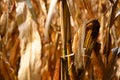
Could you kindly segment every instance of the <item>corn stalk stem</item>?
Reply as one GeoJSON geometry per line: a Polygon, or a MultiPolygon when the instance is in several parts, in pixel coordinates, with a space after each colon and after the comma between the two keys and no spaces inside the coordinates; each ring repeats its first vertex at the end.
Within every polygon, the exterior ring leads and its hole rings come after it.
{"type": "MultiPolygon", "coordinates": [[[[72,49],[71,44],[71,34],[70,19],[70,15],[68,7],[66,0],[62,0],[61,5],[61,22],[62,20],[61,25],[61,29],[62,41],[63,45],[62,43],[63,54],[62,52],[63,59],[65,59],[66,63],[65,65],[67,66],[66,71],[66,75],[68,75],[69,72],[69,76],[68,77],[69,77],[73,80],[72,68],[68,70],[68,69],[71,65],[71,61],[70,57],[65,57],[65,55],[67,55],[71,54],[72,50],[71,52],[72,49]]],[[[66,77],[67,80],[69,79],[66,77]]]]}
{"type": "Polygon", "coordinates": [[[61,80],[67,80],[68,77],[69,79],[68,72],[68,67],[67,62],[67,58],[65,58],[65,55],[67,55],[66,44],[67,37],[66,36],[67,32],[66,34],[67,30],[66,32],[67,29],[66,28],[65,22],[64,24],[66,17],[65,15],[64,17],[64,6],[65,8],[64,3],[65,1],[64,0],[60,2],[60,11],[61,25],[61,30],[62,44],[62,54],[63,58],[61,60],[61,80]]]}

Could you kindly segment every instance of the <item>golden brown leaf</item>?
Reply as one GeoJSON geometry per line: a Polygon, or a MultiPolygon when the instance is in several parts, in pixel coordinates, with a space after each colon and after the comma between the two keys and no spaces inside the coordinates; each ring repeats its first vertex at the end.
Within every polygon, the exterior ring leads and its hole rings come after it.
{"type": "Polygon", "coordinates": [[[40,73],[41,59],[40,61],[41,55],[41,48],[42,48],[40,35],[39,34],[37,30],[37,25],[35,21],[31,18],[31,15],[28,11],[27,16],[27,18],[25,22],[20,26],[19,25],[19,29],[20,35],[19,33],[20,43],[20,49],[21,47],[20,53],[21,55],[20,66],[18,74],[18,80],[40,80],[40,73]]]}

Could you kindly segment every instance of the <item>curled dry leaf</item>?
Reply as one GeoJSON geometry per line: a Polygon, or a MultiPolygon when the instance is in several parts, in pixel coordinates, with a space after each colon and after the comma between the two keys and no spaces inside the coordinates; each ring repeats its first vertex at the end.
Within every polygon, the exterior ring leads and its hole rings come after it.
{"type": "Polygon", "coordinates": [[[73,41],[73,51],[75,54],[75,62],[74,60],[75,64],[74,62],[77,71],[81,70],[82,69],[84,68],[82,67],[86,67],[88,60],[89,59],[85,58],[85,56],[90,57],[91,56],[91,52],[98,36],[99,29],[100,27],[99,23],[97,19],[93,19],[91,20],[86,24],[79,28],[78,32],[76,33],[73,41]],[[86,47],[86,51],[85,49],[86,47]]]}
{"type": "Polygon", "coordinates": [[[42,47],[41,43],[41,39],[39,34],[37,30],[37,26],[36,22],[32,19],[30,13],[27,14],[27,18],[26,20],[23,24],[19,26],[19,30],[20,34],[19,33],[20,43],[20,49],[21,47],[20,54],[21,54],[20,67],[18,74],[18,80],[40,80],[40,73],[41,59],[40,61],[41,55],[41,47],[42,47]]]}
{"type": "Polygon", "coordinates": [[[83,62],[84,50],[83,46],[84,40],[85,34],[84,36],[85,30],[85,26],[81,26],[83,27],[80,27],[78,31],[75,35],[74,38],[72,46],[73,44],[72,49],[74,54],[75,52],[75,58],[76,56],[75,61],[75,65],[77,69],[81,69],[83,66],[83,62]]]}

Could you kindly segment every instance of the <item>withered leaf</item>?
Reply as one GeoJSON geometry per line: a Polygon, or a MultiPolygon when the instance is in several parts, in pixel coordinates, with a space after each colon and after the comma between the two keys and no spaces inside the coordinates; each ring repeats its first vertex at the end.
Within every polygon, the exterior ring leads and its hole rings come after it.
{"type": "Polygon", "coordinates": [[[41,39],[37,29],[37,25],[35,21],[31,18],[31,15],[28,11],[27,16],[27,18],[25,22],[20,26],[19,25],[19,29],[20,35],[19,33],[20,43],[21,52],[20,50],[21,55],[20,66],[20,68],[18,74],[18,80],[40,80],[40,73],[41,59],[40,61],[41,55],[41,50],[42,46],[41,43],[41,39]]]}

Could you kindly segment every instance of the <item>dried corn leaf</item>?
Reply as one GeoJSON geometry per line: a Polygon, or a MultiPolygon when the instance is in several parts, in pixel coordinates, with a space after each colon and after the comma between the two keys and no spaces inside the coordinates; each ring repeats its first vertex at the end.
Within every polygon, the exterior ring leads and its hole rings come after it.
{"type": "MultiPolygon", "coordinates": [[[[114,30],[115,36],[116,34],[116,39],[114,40],[118,40],[116,42],[119,47],[120,45],[120,30],[119,32],[120,29],[119,24],[120,26],[119,20],[120,22],[120,9],[116,14],[114,21],[115,21],[114,24],[115,25],[114,30]]],[[[113,30],[113,29],[112,28],[112,30],[113,30]]]]}
{"type": "Polygon", "coordinates": [[[83,0],[84,6],[87,10],[91,18],[95,18],[95,14],[94,14],[92,9],[90,0],[83,0]]]}
{"type": "Polygon", "coordinates": [[[83,46],[85,34],[85,26],[81,26],[83,27],[80,27],[78,31],[75,35],[74,38],[73,42],[72,46],[73,44],[72,49],[75,54],[75,66],[78,68],[76,69],[84,67],[83,66],[83,62],[84,50],[83,46]]]}
{"type": "MultiPolygon", "coordinates": [[[[118,58],[116,62],[117,66],[116,76],[117,76],[119,80],[120,78],[120,58],[118,58]]],[[[117,55],[119,55],[120,53],[120,48],[118,48],[117,55]]]]}
{"type": "Polygon", "coordinates": [[[93,47],[95,46],[96,40],[97,39],[100,26],[98,20],[94,19],[92,20],[91,20],[86,24],[84,26],[80,27],[78,33],[77,32],[73,41],[73,52],[75,52],[75,58],[74,62],[76,69],[78,77],[77,75],[77,77],[82,78],[85,73],[84,67],[86,69],[88,69],[90,62],[91,62],[90,59],[93,47]],[[83,49],[86,48],[86,50],[83,49]]]}
{"type": "Polygon", "coordinates": [[[120,11],[119,9],[115,15],[114,22],[120,15],[120,11]]]}
{"type": "Polygon", "coordinates": [[[33,7],[33,5],[32,5],[30,0],[26,0],[26,3],[28,8],[32,15],[32,17],[35,21],[36,20],[36,16],[35,11],[33,7]]]}
{"type": "Polygon", "coordinates": [[[45,37],[48,38],[49,36],[49,30],[51,21],[53,16],[54,10],[58,0],[52,0],[50,6],[48,13],[47,20],[46,18],[45,31],[45,37]]]}
{"type": "Polygon", "coordinates": [[[40,4],[42,11],[45,16],[47,15],[47,0],[40,0],[40,4]]]}
{"type": "Polygon", "coordinates": [[[26,3],[23,1],[16,3],[16,16],[17,24],[19,25],[23,23],[25,21],[26,17],[26,3]]]}
{"type": "Polygon", "coordinates": [[[1,17],[0,20],[0,35],[4,36],[3,35],[5,34],[6,30],[7,18],[7,14],[4,12],[1,17]]]}
{"type": "Polygon", "coordinates": [[[10,38],[14,36],[13,35],[17,30],[18,26],[17,28],[17,25],[15,21],[11,21],[9,28],[9,30],[8,28],[5,35],[6,39],[5,43],[7,43],[10,38]]]}
{"type": "MultiPolygon", "coordinates": [[[[105,71],[103,76],[103,80],[109,79],[112,80],[112,78],[114,75],[114,71],[115,69],[114,68],[116,61],[118,57],[117,56],[119,53],[118,49],[119,51],[119,47],[115,47],[117,48],[113,48],[112,51],[113,55],[112,53],[111,60],[110,58],[108,65],[107,63],[107,67],[105,71]],[[106,75],[106,73],[107,73],[107,74],[106,75]]],[[[118,66],[119,66],[119,65],[118,64],[118,66]]]]}
{"type": "Polygon", "coordinates": [[[15,69],[16,69],[16,65],[19,58],[19,44],[20,40],[17,38],[15,42],[15,43],[10,51],[10,55],[9,59],[11,66],[15,69]]]}
{"type": "Polygon", "coordinates": [[[14,75],[14,70],[13,69],[10,65],[8,61],[4,55],[3,56],[3,52],[0,52],[0,71],[2,72],[0,72],[4,78],[6,80],[16,80],[17,78],[15,74],[14,75]]]}
{"type": "Polygon", "coordinates": [[[58,59],[56,63],[54,75],[53,80],[61,80],[59,79],[60,75],[60,59],[58,59]]]}
{"type": "Polygon", "coordinates": [[[41,55],[41,39],[39,34],[37,30],[37,25],[35,21],[30,17],[32,17],[30,13],[28,12],[26,21],[20,26],[19,27],[19,32],[20,32],[19,36],[20,40],[20,46],[21,50],[20,52],[21,54],[20,67],[18,74],[18,80],[40,80],[40,73],[41,59],[40,61],[41,55]]]}

